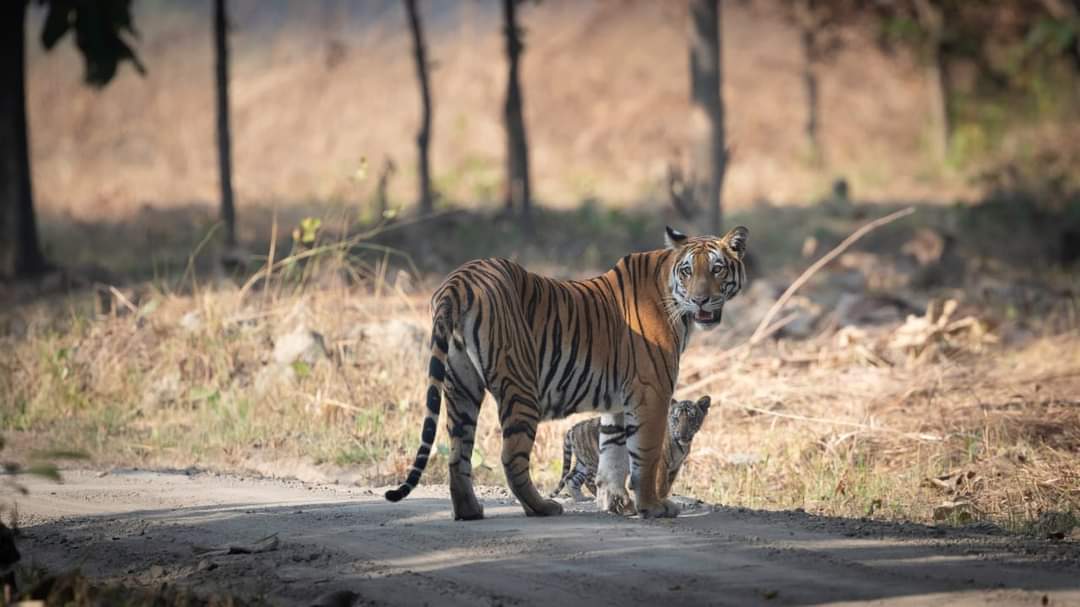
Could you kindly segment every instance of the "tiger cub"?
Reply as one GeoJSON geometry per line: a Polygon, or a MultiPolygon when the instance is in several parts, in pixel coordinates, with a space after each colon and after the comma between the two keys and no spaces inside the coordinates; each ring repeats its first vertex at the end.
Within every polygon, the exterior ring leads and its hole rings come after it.
{"type": "MultiPolygon", "coordinates": [[[[560,482],[551,497],[557,496],[566,487],[575,501],[583,501],[587,499],[581,492],[582,485],[586,486],[593,495],[597,494],[595,481],[599,460],[599,437],[601,429],[601,418],[595,417],[576,423],[566,434],[564,439],[562,475],[560,482]],[[576,465],[571,469],[571,461],[576,454],[576,465]]],[[[677,401],[672,399],[669,409],[667,428],[667,439],[664,445],[661,473],[658,477],[662,486],[661,497],[667,496],[689,452],[692,440],[702,425],[711,403],[711,397],[707,395],[695,402],[690,400],[677,401]]]]}

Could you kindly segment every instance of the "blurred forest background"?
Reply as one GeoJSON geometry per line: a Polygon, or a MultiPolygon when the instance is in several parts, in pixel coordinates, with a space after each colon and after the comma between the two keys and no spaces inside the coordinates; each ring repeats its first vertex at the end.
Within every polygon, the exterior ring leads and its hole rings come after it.
{"type": "MultiPolygon", "coordinates": [[[[721,36],[725,144],[732,154],[723,178],[723,205],[732,211],[763,204],[805,206],[828,196],[839,178],[859,201],[969,203],[1006,191],[1030,194],[1047,210],[1059,210],[1076,185],[1078,127],[1076,8],[1066,0],[985,3],[756,1],[724,3],[721,36]]],[[[33,9],[28,20],[27,96],[34,193],[46,250],[65,264],[98,263],[123,271],[147,263],[145,252],[169,259],[161,245],[179,240],[189,249],[216,216],[220,192],[215,127],[215,78],[210,3],[144,1],[131,6],[139,37],[126,36],[149,72],[142,78],[126,64],[107,87],[82,86],[82,61],[70,35],[49,53],[37,41],[45,10],[33,9]]],[[[233,189],[240,208],[239,239],[264,253],[271,208],[350,206],[355,220],[374,221],[380,205],[408,212],[420,201],[415,135],[421,120],[420,96],[404,3],[391,1],[260,2],[232,0],[229,21],[233,189]]],[[[694,177],[694,123],[688,55],[688,8],[683,2],[544,2],[520,4],[518,19],[525,38],[521,72],[532,196],[546,209],[571,210],[586,204],[659,213],[668,210],[673,191],[694,177]]],[[[431,116],[430,181],[436,208],[499,209],[506,198],[503,106],[507,82],[501,2],[436,2],[421,7],[434,111],[431,116]]]]}
{"type": "MultiPolygon", "coordinates": [[[[3,283],[0,322],[2,423],[13,449],[44,439],[88,450],[99,463],[205,467],[377,484],[396,481],[407,467],[418,429],[427,296],[445,273],[470,257],[508,256],[555,277],[579,277],[607,269],[626,252],[660,247],[665,223],[698,235],[740,223],[750,227],[751,282],[718,329],[699,338],[685,356],[680,388],[688,398],[708,391],[717,403],[676,491],[749,507],[802,507],[820,513],[966,523],[978,518],[1040,533],[1074,527],[1080,499],[1080,4],[1073,0],[736,0],[450,1],[120,0],[97,3],[8,1],[5,28],[25,34],[26,162],[18,157],[17,97],[4,97],[3,283]],[[768,310],[803,271],[867,221],[908,206],[916,210],[831,257],[774,316],[768,310]],[[41,256],[18,262],[12,244],[36,232],[22,228],[32,199],[41,256]],[[33,192],[16,177],[28,165],[33,192]]],[[[475,462],[481,481],[500,483],[497,422],[486,406],[475,462]]],[[[554,485],[564,421],[540,429],[536,477],[554,485]]],[[[425,480],[445,481],[445,462],[435,461],[425,480]]]]}

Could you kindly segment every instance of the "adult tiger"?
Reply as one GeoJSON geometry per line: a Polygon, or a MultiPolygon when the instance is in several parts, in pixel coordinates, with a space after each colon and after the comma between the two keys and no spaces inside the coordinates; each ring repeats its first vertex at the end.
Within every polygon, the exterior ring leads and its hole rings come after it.
{"type": "Polygon", "coordinates": [[[627,255],[603,275],[584,281],[560,281],[533,274],[505,259],[470,261],[451,273],[432,296],[433,322],[425,417],[418,452],[405,482],[384,495],[393,503],[407,496],[419,482],[434,443],[443,394],[448,402],[447,428],[450,436],[449,479],[454,516],[458,520],[481,519],[484,512],[473,491],[470,463],[478,414],[485,388],[495,398],[503,434],[502,461],[508,484],[529,517],[561,514],[561,504],[542,497],[530,478],[530,457],[539,421],[589,410],[601,410],[601,461],[597,479],[599,504],[616,512],[631,503],[625,487],[628,468],[632,468],[637,512],[644,517],[676,516],[678,507],[657,495],[656,476],[665,436],[668,407],[678,375],[679,361],[693,326],[710,327],[720,322],[723,304],[738,293],[745,279],[744,258],[749,230],[740,226],[721,236],[689,237],[668,227],[665,249],[627,255]]]}

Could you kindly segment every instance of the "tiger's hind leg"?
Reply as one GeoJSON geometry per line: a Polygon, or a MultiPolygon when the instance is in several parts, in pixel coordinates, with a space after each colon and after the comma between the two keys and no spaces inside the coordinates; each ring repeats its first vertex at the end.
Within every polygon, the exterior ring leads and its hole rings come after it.
{"type": "Polygon", "coordinates": [[[475,429],[485,388],[472,363],[464,352],[456,343],[452,342],[448,358],[449,368],[446,384],[447,415],[446,422],[450,439],[449,478],[451,498],[455,520],[477,520],[483,518],[483,508],[476,498],[473,486],[471,458],[475,440],[475,429]]]}
{"type": "Polygon", "coordinates": [[[508,386],[496,395],[499,405],[499,414],[503,432],[502,461],[508,484],[528,516],[548,516],[562,514],[563,508],[558,502],[541,496],[531,478],[530,461],[540,415],[536,399],[518,386],[508,386]]]}

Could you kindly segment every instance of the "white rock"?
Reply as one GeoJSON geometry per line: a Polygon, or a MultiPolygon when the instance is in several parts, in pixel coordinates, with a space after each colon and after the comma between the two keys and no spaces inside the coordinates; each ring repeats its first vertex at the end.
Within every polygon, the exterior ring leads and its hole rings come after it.
{"type": "Polygon", "coordinates": [[[317,361],[328,357],[328,352],[323,335],[300,324],[291,332],[277,337],[274,341],[273,360],[280,365],[291,365],[297,361],[301,361],[309,365],[314,365],[317,361]]]}

